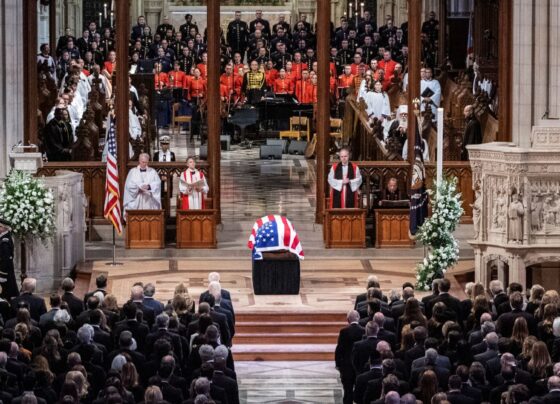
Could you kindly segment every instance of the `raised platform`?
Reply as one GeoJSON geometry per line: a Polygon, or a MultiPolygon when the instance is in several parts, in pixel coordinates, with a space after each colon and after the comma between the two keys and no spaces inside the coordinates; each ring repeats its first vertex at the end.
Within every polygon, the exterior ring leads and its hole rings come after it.
{"type": "MultiPolygon", "coordinates": [[[[208,273],[212,271],[220,272],[222,285],[231,292],[237,319],[233,350],[237,360],[265,360],[332,361],[339,330],[346,325],[346,312],[353,308],[355,296],[364,292],[365,281],[370,274],[378,275],[383,290],[387,292],[391,289],[401,287],[403,282],[415,282],[414,267],[417,259],[374,259],[334,258],[307,259],[301,262],[300,295],[254,295],[251,276],[251,261],[248,257],[244,259],[233,258],[151,259],[121,260],[124,265],[116,267],[107,266],[105,261],[91,261],[78,268],[78,293],[93,288],[96,276],[102,273],[108,274],[108,290],[114,294],[121,306],[129,297],[130,289],[135,282],[153,282],[156,287],[156,298],[164,303],[171,299],[176,285],[183,282],[197,301],[200,294],[206,290],[208,273]]],[[[466,276],[473,271],[473,260],[460,261],[454,270],[450,271],[454,292],[460,294],[466,276]]],[[[426,293],[417,292],[419,297],[426,293]]]]}

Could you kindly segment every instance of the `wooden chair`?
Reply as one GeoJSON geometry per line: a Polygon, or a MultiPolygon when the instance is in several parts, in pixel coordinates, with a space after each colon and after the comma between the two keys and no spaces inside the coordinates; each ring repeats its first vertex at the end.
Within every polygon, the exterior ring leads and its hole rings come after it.
{"type": "Polygon", "coordinates": [[[179,135],[181,130],[181,124],[188,123],[187,135],[190,135],[192,130],[192,116],[188,115],[177,115],[179,108],[180,110],[181,104],[179,103],[174,103],[172,107],[172,132],[174,135],[176,128],[179,135]]]}
{"type": "Polygon", "coordinates": [[[336,118],[331,118],[330,121],[330,137],[336,142],[334,143],[339,142],[341,145],[343,142],[343,123],[342,119],[336,118]]]}
{"type": "Polygon", "coordinates": [[[310,123],[307,117],[294,116],[290,118],[290,130],[286,131],[280,131],[279,135],[280,139],[293,139],[300,140],[303,136],[309,143],[310,137],[310,123]]]}

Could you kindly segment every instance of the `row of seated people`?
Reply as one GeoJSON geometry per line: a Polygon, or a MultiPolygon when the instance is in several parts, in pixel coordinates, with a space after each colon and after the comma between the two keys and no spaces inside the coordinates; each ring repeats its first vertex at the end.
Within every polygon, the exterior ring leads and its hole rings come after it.
{"type": "Polygon", "coordinates": [[[357,296],[354,308],[348,314],[348,326],[340,331],[335,356],[344,389],[344,403],[450,403],[454,404],[483,403],[560,403],[560,296],[556,290],[545,290],[541,285],[533,285],[527,298],[520,284],[510,283],[507,292],[499,280],[492,281],[487,291],[481,283],[469,283],[466,287],[466,299],[461,300],[450,293],[451,285],[449,279],[438,279],[433,282],[433,292],[421,299],[416,297],[412,283],[404,283],[401,290],[393,289],[388,297],[381,290],[377,276],[369,276],[366,293],[357,296]]]}
{"type": "Polygon", "coordinates": [[[118,302],[116,297],[107,291],[107,279],[104,274],[97,277],[95,290],[88,291],[83,299],[74,294],[74,282],[68,277],[61,282],[61,293],[52,293],[48,310],[43,298],[34,293],[36,280],[28,277],[23,283],[21,293],[11,298],[4,296],[0,301],[1,326],[0,347],[0,400],[4,403],[53,404],[150,403],[240,403],[233,357],[230,350],[232,338],[235,333],[235,316],[230,293],[221,287],[218,273],[210,273],[208,289],[200,295],[198,309],[188,290],[182,283],[176,286],[173,296],[164,304],[160,302],[153,284],[133,284],[129,301],[118,302]]]}

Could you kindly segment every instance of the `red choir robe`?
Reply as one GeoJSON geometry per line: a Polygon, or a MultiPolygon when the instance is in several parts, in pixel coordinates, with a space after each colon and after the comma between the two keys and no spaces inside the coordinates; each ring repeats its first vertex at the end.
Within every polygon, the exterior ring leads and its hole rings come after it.
{"type": "Polygon", "coordinates": [[[169,87],[169,78],[167,74],[163,72],[159,72],[161,73],[155,73],[154,76],[154,81],[155,89],[160,89],[169,87]]]}
{"type": "Polygon", "coordinates": [[[292,94],[293,92],[293,84],[291,80],[285,77],[286,78],[278,78],[274,81],[273,92],[276,94],[292,94]]]}
{"type": "Polygon", "coordinates": [[[184,88],[184,82],[186,75],[183,71],[173,71],[175,70],[168,72],[168,76],[169,86],[172,88],[184,88]]]}

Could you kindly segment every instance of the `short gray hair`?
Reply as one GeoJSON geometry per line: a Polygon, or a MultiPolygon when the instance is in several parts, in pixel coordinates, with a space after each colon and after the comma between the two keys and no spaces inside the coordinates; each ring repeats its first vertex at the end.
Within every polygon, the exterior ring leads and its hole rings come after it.
{"type": "Polygon", "coordinates": [[[167,328],[169,324],[169,317],[165,312],[161,312],[156,318],[156,326],[159,328],[167,328]]]}
{"type": "Polygon", "coordinates": [[[79,341],[83,344],[91,344],[93,341],[94,330],[92,326],[88,324],[85,324],[79,328],[77,332],[77,337],[79,341]]]}
{"type": "Polygon", "coordinates": [[[229,351],[227,347],[223,345],[220,345],[215,348],[214,353],[215,358],[220,357],[227,359],[229,355],[229,351]]]}
{"type": "Polygon", "coordinates": [[[7,361],[7,356],[6,352],[0,351],[0,368],[5,368],[7,361]]]}
{"type": "Polygon", "coordinates": [[[148,283],[144,286],[143,291],[144,295],[149,297],[153,297],[155,293],[155,285],[152,283],[148,283]]]}
{"type": "Polygon", "coordinates": [[[437,359],[438,353],[434,348],[430,348],[426,350],[425,355],[426,361],[426,365],[430,364],[431,365],[435,364],[437,359]]]}
{"type": "Polygon", "coordinates": [[[495,332],[496,328],[494,323],[490,321],[487,321],[483,323],[481,327],[481,332],[483,336],[485,336],[490,333],[493,332],[495,332]]]}
{"type": "Polygon", "coordinates": [[[212,346],[207,344],[204,344],[200,346],[199,351],[199,355],[202,362],[208,362],[213,360],[215,356],[215,352],[213,347],[212,346]]]}
{"type": "Polygon", "coordinates": [[[560,317],[556,317],[553,322],[553,327],[552,325],[553,331],[553,335],[556,337],[560,337],[560,317]]]}
{"type": "Polygon", "coordinates": [[[195,382],[195,384],[194,389],[197,394],[204,394],[206,395],[210,393],[210,384],[209,380],[205,377],[199,377],[195,382]]]}

